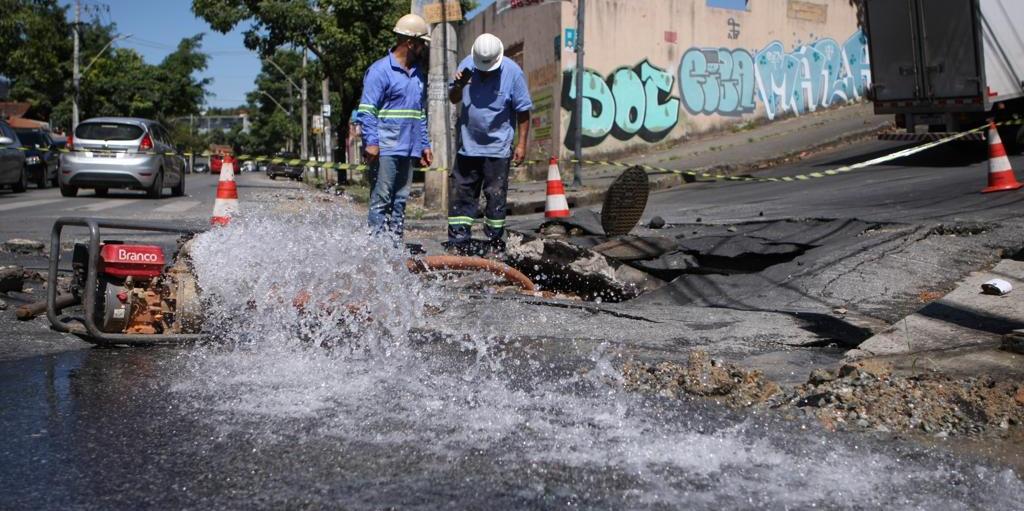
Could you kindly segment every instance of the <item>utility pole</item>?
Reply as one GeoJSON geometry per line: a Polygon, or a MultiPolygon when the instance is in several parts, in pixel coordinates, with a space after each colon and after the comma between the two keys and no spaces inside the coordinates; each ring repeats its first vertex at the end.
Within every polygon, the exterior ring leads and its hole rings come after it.
{"type": "MultiPolygon", "coordinates": [[[[323,118],[324,149],[323,153],[325,162],[329,164],[333,162],[332,146],[331,142],[332,136],[330,122],[330,108],[329,81],[327,77],[324,77],[321,83],[322,107],[321,114],[323,118]]],[[[324,181],[330,183],[330,172],[325,170],[324,181]]]]}
{"type": "Polygon", "coordinates": [[[76,0],[75,5],[74,33],[73,54],[73,82],[74,92],[72,108],[72,122],[71,133],[73,134],[79,123],[79,106],[80,70],[79,72],[80,58],[80,38],[79,34],[80,28],[80,15],[81,9],[80,0],[76,0]]]}
{"type": "Polygon", "coordinates": [[[188,172],[193,174],[195,171],[195,148],[191,146],[194,140],[193,138],[194,132],[194,114],[190,113],[189,136],[189,144],[188,151],[189,155],[188,172]]]}
{"type": "Polygon", "coordinates": [[[575,95],[575,105],[573,113],[574,133],[574,158],[573,187],[582,187],[581,175],[582,165],[582,120],[583,96],[583,76],[585,72],[584,61],[584,31],[585,9],[585,0],[578,0],[577,13],[576,54],[575,95]]]}
{"type": "MultiPolygon", "coordinates": [[[[287,111],[289,124],[294,121],[294,88],[290,86],[289,89],[289,106],[287,111]]],[[[294,149],[294,141],[289,135],[288,142],[288,151],[293,153],[294,149]]]]}
{"type": "Polygon", "coordinates": [[[301,85],[302,116],[301,151],[301,158],[307,161],[309,157],[308,146],[308,100],[306,74],[306,70],[308,50],[303,48],[302,72],[301,85]]]}
{"type": "MultiPolygon", "coordinates": [[[[450,168],[455,158],[451,135],[453,109],[447,97],[447,85],[453,75],[458,61],[456,53],[457,35],[453,25],[448,22],[448,0],[437,0],[441,5],[441,22],[434,24],[431,30],[431,39],[428,78],[428,129],[433,151],[435,167],[450,168]]],[[[424,208],[446,211],[448,202],[448,171],[427,172],[424,179],[424,208]]],[[[423,15],[423,2],[412,0],[411,5],[412,12],[423,15]]]]}

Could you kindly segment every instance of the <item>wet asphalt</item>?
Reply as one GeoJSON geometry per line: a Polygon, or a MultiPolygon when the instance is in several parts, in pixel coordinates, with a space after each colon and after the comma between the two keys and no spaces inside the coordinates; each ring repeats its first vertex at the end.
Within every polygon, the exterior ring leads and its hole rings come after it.
{"type": "MultiPolygon", "coordinates": [[[[735,508],[1013,508],[1024,496],[1019,476],[985,460],[913,443],[891,435],[826,433],[802,420],[733,412],[709,403],[623,394],[603,366],[616,363],[600,354],[640,333],[627,323],[602,322],[601,314],[539,314],[534,319],[553,335],[510,347],[501,364],[481,363],[479,354],[451,337],[429,335],[412,343],[398,360],[354,360],[330,354],[312,355],[303,347],[237,352],[217,346],[103,350],[48,330],[43,319],[17,324],[5,310],[0,325],[0,507],[96,509],[183,508],[289,509],[294,508],[735,508]],[[301,399],[314,385],[297,373],[331,374],[323,403],[311,407],[301,399]],[[222,363],[238,370],[215,380],[224,387],[202,385],[204,375],[217,373],[222,363]],[[578,332],[566,334],[559,321],[579,320],[578,332]],[[361,396],[348,393],[365,384],[361,396]]],[[[1018,234],[1019,194],[978,196],[984,166],[966,149],[951,149],[945,156],[795,185],[700,185],[653,195],[646,216],[660,214],[673,224],[733,223],[786,218],[856,218],[912,230],[946,222],[990,222],[993,247],[1018,234]]],[[[987,260],[983,252],[967,253],[950,238],[917,245],[931,258],[956,264],[914,272],[895,260],[882,265],[878,279],[944,280],[987,260]]],[[[3,211],[3,232],[23,236],[46,231],[61,202],[3,211]]],[[[731,335],[723,351],[777,363],[778,344],[770,338],[762,350],[741,349],[750,337],[709,316],[705,324],[722,326],[731,335]]],[[[686,350],[707,334],[691,331],[640,347],[648,353],[686,350]]],[[[830,276],[834,303],[856,301],[864,285],[830,276]]],[[[824,168],[866,154],[863,146],[808,162],[807,168],[824,168]]],[[[195,211],[181,204],[178,217],[202,218],[212,183],[203,181],[195,211]]],[[[441,315],[433,331],[458,330],[459,314],[441,315]]],[[[611,309],[629,315],[655,304],[621,304],[611,309]]],[[[521,322],[506,303],[485,301],[482,310],[506,310],[521,322]]],[[[90,211],[113,216],[119,209],[96,205],[90,211]]],[[[879,292],[879,308],[899,294],[879,292]]],[[[7,255],[3,262],[21,261],[42,262],[7,255]]]]}

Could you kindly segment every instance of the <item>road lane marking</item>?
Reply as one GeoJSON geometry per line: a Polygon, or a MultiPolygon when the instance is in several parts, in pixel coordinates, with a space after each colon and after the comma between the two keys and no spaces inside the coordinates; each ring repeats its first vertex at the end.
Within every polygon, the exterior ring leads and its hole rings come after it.
{"type": "Polygon", "coordinates": [[[76,207],[68,208],[68,210],[77,211],[81,211],[96,212],[131,204],[141,201],[143,199],[128,199],[126,200],[110,200],[76,207]]]}
{"type": "Polygon", "coordinates": [[[31,200],[2,204],[0,204],[0,211],[7,211],[24,208],[48,204],[62,201],[63,199],[39,199],[35,200],[31,200]]]}
{"type": "Polygon", "coordinates": [[[153,210],[154,213],[183,213],[202,203],[201,201],[187,201],[183,200],[174,202],[158,207],[153,210]]]}

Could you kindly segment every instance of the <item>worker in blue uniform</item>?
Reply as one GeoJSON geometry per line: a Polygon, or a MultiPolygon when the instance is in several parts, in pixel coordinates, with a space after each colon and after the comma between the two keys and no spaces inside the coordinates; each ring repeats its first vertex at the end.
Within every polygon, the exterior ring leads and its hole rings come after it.
{"type": "Polygon", "coordinates": [[[510,164],[520,164],[526,157],[532,102],[524,73],[517,64],[503,55],[503,43],[495,36],[485,32],[474,41],[471,54],[461,62],[454,80],[449,86],[449,101],[462,105],[458,122],[459,146],[455,164],[449,179],[450,196],[448,222],[448,246],[450,251],[465,253],[470,250],[471,228],[479,212],[479,197],[482,190],[486,201],[484,216],[484,231],[493,251],[499,252],[504,249],[503,240],[510,164]]]}
{"type": "Polygon", "coordinates": [[[372,64],[365,74],[357,119],[361,126],[365,162],[370,165],[369,180],[372,189],[369,202],[368,223],[373,234],[390,233],[397,241],[403,237],[405,207],[410,193],[414,164],[418,161],[421,166],[429,167],[434,160],[427,129],[425,73],[421,66],[425,62],[430,38],[427,23],[419,16],[410,13],[399,19],[394,29],[398,37],[397,43],[385,57],[372,64]]]}

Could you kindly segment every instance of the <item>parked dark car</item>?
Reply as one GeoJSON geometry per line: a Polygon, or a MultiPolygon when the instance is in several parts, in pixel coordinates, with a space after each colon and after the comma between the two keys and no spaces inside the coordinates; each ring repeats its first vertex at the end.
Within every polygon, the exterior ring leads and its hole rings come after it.
{"type": "Polygon", "coordinates": [[[293,180],[301,180],[304,173],[304,166],[300,163],[296,164],[288,160],[295,160],[299,157],[295,153],[284,152],[276,154],[274,158],[268,165],[266,170],[268,177],[272,180],[279,176],[286,177],[293,180]],[[275,163],[278,158],[285,160],[275,163]]]}
{"type": "Polygon", "coordinates": [[[15,131],[25,151],[25,165],[28,175],[28,179],[35,183],[38,188],[42,189],[58,185],[60,161],[59,144],[55,142],[49,133],[43,129],[33,128],[19,128],[15,131]]]}
{"type": "Polygon", "coordinates": [[[0,186],[9,186],[14,193],[26,192],[28,179],[25,164],[25,152],[20,149],[21,143],[15,131],[5,121],[0,121],[0,186]]]}

